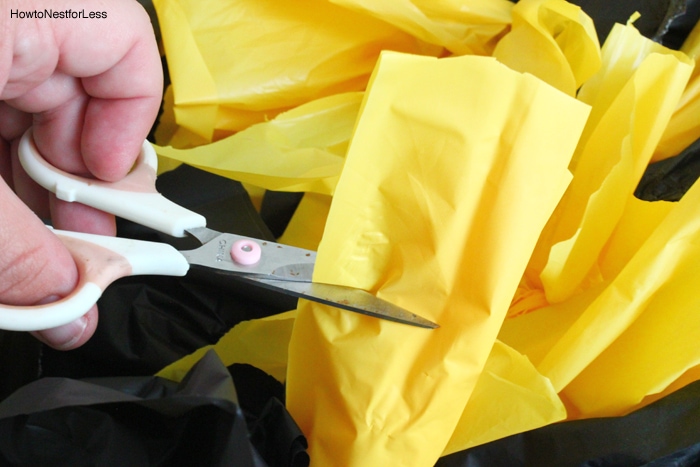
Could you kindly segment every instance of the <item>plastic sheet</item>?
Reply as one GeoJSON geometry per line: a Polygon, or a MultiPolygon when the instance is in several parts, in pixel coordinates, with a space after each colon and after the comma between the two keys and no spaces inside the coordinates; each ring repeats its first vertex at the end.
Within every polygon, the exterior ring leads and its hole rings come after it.
{"type": "Polygon", "coordinates": [[[572,4],[555,0],[522,1],[513,8],[513,19],[511,29],[498,43],[492,55],[516,71],[530,73],[569,95],[574,96],[582,84],[598,71],[600,64],[600,47],[592,19],[578,7],[572,4]]]}
{"type": "Polygon", "coordinates": [[[656,149],[652,160],[656,161],[677,155],[700,137],[700,125],[697,121],[697,115],[700,110],[700,69],[697,65],[700,58],[700,27],[696,26],[690,33],[680,49],[695,61],[695,67],[676,109],[656,149]]]}
{"type": "MultiPolygon", "coordinates": [[[[428,465],[434,463],[445,448],[484,367],[512,295],[538,235],[569,181],[568,163],[588,114],[588,107],[530,76],[517,73],[490,58],[468,56],[439,59],[384,53],[367,94],[319,249],[315,280],[364,288],[437,321],[442,328],[429,332],[360,317],[307,302],[300,307],[291,340],[287,386],[289,410],[310,438],[311,461],[316,465],[428,465]],[[529,182],[536,172],[538,181],[536,188],[529,182]]],[[[498,428],[507,431],[517,428],[507,422],[498,428]]]]}
{"type": "MultiPolygon", "coordinates": [[[[269,439],[295,424],[281,419],[272,405],[267,412],[274,420],[270,424],[258,419],[258,430],[249,433],[229,372],[212,353],[205,356],[179,385],[160,378],[107,378],[82,381],[60,378],[43,378],[22,388],[0,403],[0,454],[5,462],[15,465],[53,465],[57,466],[104,465],[154,466],[161,465],[190,465],[267,467],[265,456],[278,460],[278,446],[269,439]],[[258,450],[251,441],[257,438],[258,446],[274,445],[270,450],[258,450]]],[[[299,466],[308,463],[303,436],[298,430],[296,436],[289,437],[285,461],[273,465],[299,466]]]]}
{"type": "Polygon", "coordinates": [[[171,146],[156,146],[156,152],[162,159],[187,163],[214,173],[271,190],[318,192],[324,194],[332,194],[343,167],[344,158],[362,98],[362,93],[344,93],[313,101],[281,114],[271,121],[253,125],[238,133],[210,144],[205,144],[189,149],[178,149],[171,146]]]}
{"type": "Polygon", "coordinates": [[[371,16],[393,25],[413,36],[421,39],[428,43],[439,45],[456,55],[491,55],[496,44],[511,24],[511,11],[513,4],[506,0],[471,0],[461,1],[449,0],[436,2],[429,0],[373,0],[331,0],[336,4],[371,16]]]}
{"type": "Polygon", "coordinates": [[[679,201],[683,196],[697,180],[700,175],[700,140],[697,140],[676,156],[657,161],[649,165],[635,190],[635,196],[646,201],[679,201]]]}
{"type": "Polygon", "coordinates": [[[665,50],[636,34],[630,26],[614,28],[604,47],[604,71],[585,85],[578,96],[594,105],[573,164],[574,180],[541,238],[526,275],[531,284],[540,279],[547,299],[538,304],[532,295],[520,295],[510,313],[516,317],[504,324],[501,339],[526,354],[541,372],[549,378],[566,403],[570,418],[621,414],[649,401],[648,397],[674,387],[673,381],[697,365],[697,356],[684,350],[692,338],[684,330],[694,328],[694,320],[688,313],[694,308],[689,278],[693,277],[695,221],[693,194],[676,207],[645,205],[632,197],[632,193],[674,108],[690,72],[689,60],[684,56],[665,50]],[[634,111],[624,110],[606,124],[606,115],[621,111],[615,107],[624,102],[634,102],[634,111]],[[653,71],[643,78],[645,61],[654,58],[653,71]],[[658,84],[643,84],[645,80],[669,72],[658,84]],[[547,262],[545,269],[534,268],[543,251],[547,262]],[[671,359],[650,362],[655,358],[675,351],[680,352],[671,359]],[[629,62],[639,65],[625,71],[625,53],[631,53],[629,62]],[[633,133],[626,137],[623,122],[633,122],[633,133]],[[516,316],[529,306],[534,316],[516,316]],[[638,354],[635,349],[640,341],[644,343],[638,354]],[[658,60],[669,60],[667,69],[658,60]],[[614,61],[605,58],[613,50],[614,61]],[[675,332],[664,326],[679,326],[675,332]],[[633,89],[640,99],[628,93],[633,89]]]}
{"type": "MultiPolygon", "coordinates": [[[[131,465],[216,465],[301,466],[309,464],[304,438],[284,406],[284,386],[261,370],[240,362],[227,362],[228,371],[213,354],[197,359],[197,377],[192,377],[192,365],[175,379],[153,378],[155,372],[195,350],[214,343],[236,324],[294,308],[296,301],[284,296],[272,296],[250,287],[222,287],[215,278],[202,274],[184,278],[138,277],[124,279],[108,288],[100,301],[101,317],[96,336],[81,348],[68,353],[40,347],[30,336],[15,333],[3,334],[3,355],[15,355],[11,362],[2,366],[8,377],[3,379],[7,392],[21,391],[5,402],[5,409],[12,411],[31,402],[32,422],[48,424],[60,441],[50,453],[44,447],[47,438],[38,439],[20,417],[6,411],[5,427],[16,427],[5,432],[3,453],[14,457],[54,465],[87,465],[91,462],[120,463],[122,458],[131,465]],[[44,411],[33,397],[62,401],[60,407],[44,411]],[[211,399],[217,394],[208,392],[224,386],[229,395],[221,404],[211,399]],[[198,391],[199,402],[182,401],[183,391],[198,391]],[[171,416],[185,403],[191,403],[192,410],[177,417],[171,416]],[[236,422],[236,432],[228,437],[227,425],[236,422]],[[206,386],[210,379],[220,386],[206,386]],[[134,457],[124,458],[126,450],[134,457]],[[179,389],[173,380],[182,381],[179,389]],[[124,412],[124,419],[115,410],[124,412]]],[[[242,187],[237,183],[184,165],[159,177],[158,188],[164,194],[207,216],[211,227],[263,238],[273,238],[242,187]]],[[[144,239],[180,242],[134,224],[119,222],[120,235],[144,239]]]]}
{"type": "Polygon", "coordinates": [[[598,270],[596,263],[606,242],[623,212],[629,196],[634,190],[671,116],[692,69],[691,61],[684,55],[664,48],[641,36],[633,26],[616,25],[603,47],[603,68],[583,86],[578,95],[579,99],[592,105],[592,111],[571,164],[574,179],[541,236],[525,276],[532,286],[543,290],[550,304],[562,301],[597,281],[598,270]]]}
{"type": "Polygon", "coordinates": [[[154,4],[157,11],[171,78],[173,83],[174,109],[178,124],[204,141],[210,142],[271,118],[284,111],[318,98],[348,91],[363,90],[381,49],[416,53],[440,54],[441,48],[421,41],[380,20],[356,13],[323,0],[307,0],[291,3],[268,0],[204,1],[185,0],[169,1],[155,0],[154,4]]]}

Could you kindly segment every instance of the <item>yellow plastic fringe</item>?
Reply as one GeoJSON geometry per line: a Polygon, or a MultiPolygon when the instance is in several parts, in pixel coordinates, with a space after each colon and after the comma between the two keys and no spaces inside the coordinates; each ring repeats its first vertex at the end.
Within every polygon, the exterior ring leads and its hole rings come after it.
{"type": "Polygon", "coordinates": [[[495,57],[515,70],[530,73],[573,97],[581,85],[600,68],[600,47],[592,20],[576,6],[559,0],[532,0],[517,3],[513,9],[513,19],[512,30],[498,44],[494,52],[495,57]]]}
{"type": "Polygon", "coordinates": [[[665,131],[651,161],[661,160],[678,154],[691,144],[700,138],[700,119],[697,118],[700,113],[700,68],[697,63],[700,59],[700,22],[694,28],[680,49],[694,60],[695,67],[671,120],[665,131]]]}
{"type": "Polygon", "coordinates": [[[238,133],[215,142],[187,149],[178,149],[171,146],[156,146],[155,150],[162,159],[184,162],[217,174],[267,189],[283,191],[307,191],[325,194],[332,194],[343,167],[345,154],[362,98],[362,93],[343,93],[316,100],[283,113],[270,121],[253,125],[238,133]]]}
{"type": "Polygon", "coordinates": [[[407,33],[428,43],[444,47],[450,53],[458,55],[472,54],[479,55],[491,55],[499,39],[507,32],[512,20],[510,15],[514,4],[507,0],[331,0],[331,2],[373,17],[390,24],[407,33]]]}
{"type": "Polygon", "coordinates": [[[293,2],[274,0],[155,0],[174,96],[174,112],[178,124],[207,141],[213,141],[274,117],[281,112],[318,98],[343,92],[363,90],[381,49],[416,53],[440,54],[442,49],[419,40],[382,21],[332,4],[324,0],[301,0],[293,2]]]}
{"type": "Polygon", "coordinates": [[[579,94],[579,99],[592,105],[592,110],[571,166],[574,177],[571,185],[542,233],[526,275],[531,287],[543,290],[549,303],[559,302],[602,280],[598,260],[607,241],[622,215],[628,199],[633,192],[669,120],[692,69],[689,59],[683,54],[671,51],[641,36],[633,26],[615,25],[603,48],[603,68],[583,86],[579,94]]]}
{"type": "Polygon", "coordinates": [[[694,307],[689,279],[694,274],[686,263],[698,257],[693,244],[697,219],[686,207],[696,195],[689,192],[681,203],[648,203],[635,199],[632,193],[657,144],[691,73],[692,63],[685,55],[668,50],[642,37],[632,26],[615,26],[603,48],[603,69],[582,87],[578,98],[592,104],[592,111],[572,164],[574,179],[543,232],[510,313],[514,318],[505,322],[499,338],[528,356],[542,374],[548,377],[567,405],[569,418],[609,415],[618,415],[638,406],[652,395],[665,391],[674,381],[699,363],[695,354],[685,348],[693,345],[683,337],[686,329],[696,329],[693,319],[680,326],[678,319],[694,307]],[[663,358],[671,348],[676,353],[667,363],[655,359],[651,368],[653,358],[663,358]],[[667,325],[679,326],[673,338],[667,325]],[[667,319],[666,325],[653,321],[667,319]],[[532,295],[541,294],[539,302],[532,295]]]}

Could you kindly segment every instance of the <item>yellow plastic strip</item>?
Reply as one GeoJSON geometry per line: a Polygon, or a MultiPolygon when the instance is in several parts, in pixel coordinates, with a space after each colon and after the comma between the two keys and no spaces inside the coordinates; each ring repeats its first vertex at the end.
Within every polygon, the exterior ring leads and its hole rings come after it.
{"type": "Polygon", "coordinates": [[[440,323],[441,328],[430,332],[302,301],[291,340],[287,400],[289,409],[308,437],[313,465],[433,465],[449,442],[485,364],[536,239],[570,180],[567,166],[587,117],[589,108],[531,76],[518,74],[491,58],[470,56],[438,59],[385,52],[375,72],[333,201],[318,256],[314,280],[363,288],[440,323]]]}

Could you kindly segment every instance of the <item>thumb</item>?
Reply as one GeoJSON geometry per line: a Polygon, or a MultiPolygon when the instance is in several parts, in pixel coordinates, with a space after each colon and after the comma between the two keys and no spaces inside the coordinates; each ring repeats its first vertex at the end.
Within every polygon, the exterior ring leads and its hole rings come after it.
{"type": "MultiPolygon", "coordinates": [[[[72,292],[78,281],[78,273],[76,265],[67,249],[19,199],[9,187],[0,179],[0,254],[0,303],[11,305],[31,305],[53,301],[72,292]]],[[[49,346],[59,349],[70,349],[82,345],[94,332],[97,319],[96,307],[82,318],[61,327],[34,333],[34,335],[49,346]]]]}

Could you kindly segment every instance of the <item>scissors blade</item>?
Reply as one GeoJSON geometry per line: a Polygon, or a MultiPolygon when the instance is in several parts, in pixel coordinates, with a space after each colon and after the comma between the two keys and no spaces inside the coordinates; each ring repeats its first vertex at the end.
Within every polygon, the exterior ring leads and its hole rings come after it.
{"type": "Polygon", "coordinates": [[[383,319],[424,328],[436,329],[439,325],[360,289],[312,282],[316,253],[312,251],[280,244],[274,242],[254,239],[233,234],[216,232],[206,228],[197,228],[187,232],[202,242],[202,246],[194,250],[180,252],[190,264],[214,269],[222,273],[234,275],[239,278],[246,279],[262,287],[283,292],[288,295],[322,303],[347,310],[383,319]],[[248,265],[239,263],[230,252],[239,241],[253,242],[260,251],[260,259],[253,264],[248,265]]]}
{"type": "Polygon", "coordinates": [[[287,294],[340,308],[350,311],[382,319],[423,328],[436,329],[439,325],[389,302],[381,299],[363,290],[344,286],[310,282],[297,282],[271,279],[257,276],[248,276],[244,278],[253,281],[264,287],[275,289],[281,289],[287,294]]]}

